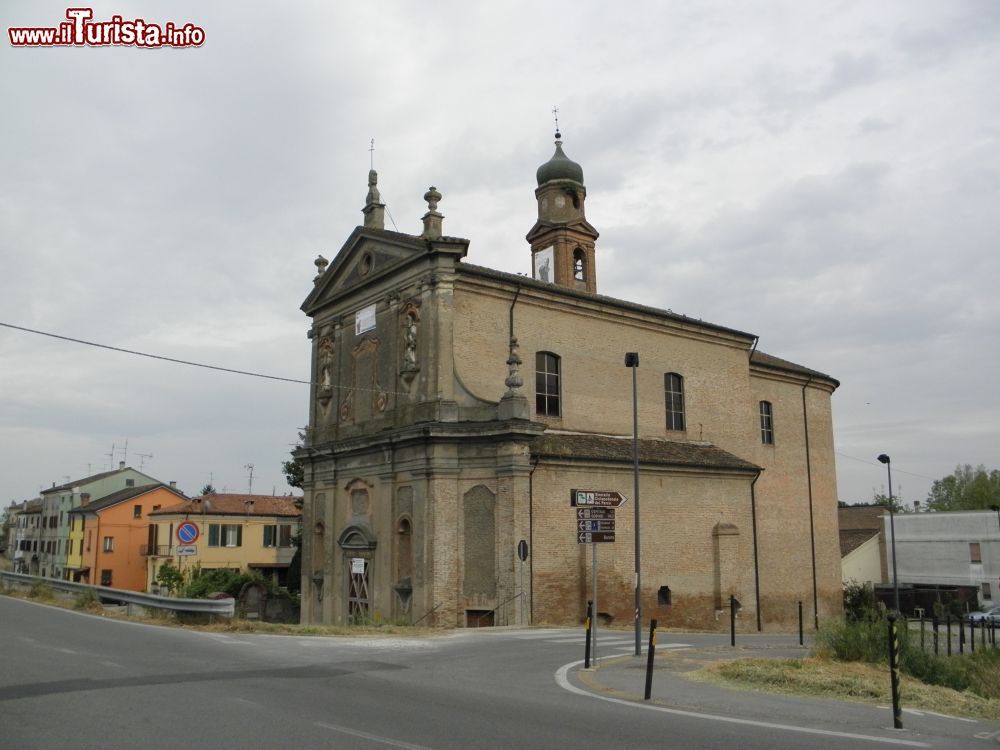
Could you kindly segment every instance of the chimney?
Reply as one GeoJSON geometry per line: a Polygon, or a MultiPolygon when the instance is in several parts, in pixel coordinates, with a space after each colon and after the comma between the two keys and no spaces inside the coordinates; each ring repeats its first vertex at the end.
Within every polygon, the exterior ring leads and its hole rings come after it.
{"type": "Polygon", "coordinates": [[[176,482],[175,480],[171,480],[169,483],[169,487],[173,489],[176,489],[176,482]]]}
{"type": "Polygon", "coordinates": [[[80,507],[84,507],[88,505],[90,501],[91,497],[90,493],[81,493],[80,498],[80,507]]]}
{"type": "Polygon", "coordinates": [[[920,512],[920,507],[921,503],[918,499],[913,501],[914,508],[914,512],[920,512]]]}
{"type": "Polygon", "coordinates": [[[123,470],[125,467],[125,461],[120,461],[119,464],[119,470],[123,470]]]}

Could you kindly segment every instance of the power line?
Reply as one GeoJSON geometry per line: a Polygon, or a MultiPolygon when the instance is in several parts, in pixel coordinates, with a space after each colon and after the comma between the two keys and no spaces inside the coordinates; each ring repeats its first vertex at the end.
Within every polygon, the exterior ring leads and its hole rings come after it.
{"type": "MultiPolygon", "coordinates": [[[[879,466],[879,464],[873,461],[852,456],[835,450],[835,455],[846,458],[874,466],[879,466]]],[[[936,481],[938,478],[931,477],[899,469],[894,464],[893,469],[894,473],[899,473],[908,475],[933,481],[936,481]]]]}
{"type": "Polygon", "coordinates": [[[312,385],[311,381],[276,376],[201,363],[127,349],[98,343],[6,323],[0,321],[0,326],[34,334],[117,352],[185,365],[267,379],[301,384],[312,385]]]}

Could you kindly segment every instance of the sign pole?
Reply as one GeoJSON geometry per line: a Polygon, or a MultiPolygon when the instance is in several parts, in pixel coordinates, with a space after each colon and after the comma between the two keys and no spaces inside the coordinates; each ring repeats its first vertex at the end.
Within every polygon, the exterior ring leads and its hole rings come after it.
{"type": "Polygon", "coordinates": [[[592,663],[596,669],[597,664],[597,618],[598,607],[597,590],[597,556],[596,552],[597,544],[591,544],[592,554],[592,586],[593,608],[592,635],[592,663]]]}

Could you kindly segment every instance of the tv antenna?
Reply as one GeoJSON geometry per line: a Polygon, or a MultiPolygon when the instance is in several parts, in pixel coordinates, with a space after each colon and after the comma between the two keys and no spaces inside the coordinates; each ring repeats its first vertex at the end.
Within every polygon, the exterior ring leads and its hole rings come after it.
{"type": "Polygon", "coordinates": [[[252,494],[252,488],[253,476],[254,464],[248,463],[243,467],[248,470],[249,479],[248,482],[248,494],[252,494]]]}
{"type": "Polygon", "coordinates": [[[140,457],[140,462],[139,471],[141,471],[143,467],[144,462],[147,458],[151,460],[153,458],[153,454],[149,454],[137,453],[136,455],[140,457]]]}

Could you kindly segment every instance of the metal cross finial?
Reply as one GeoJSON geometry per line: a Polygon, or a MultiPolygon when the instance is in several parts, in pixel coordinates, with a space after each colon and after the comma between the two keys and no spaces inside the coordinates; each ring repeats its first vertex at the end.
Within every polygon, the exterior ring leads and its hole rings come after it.
{"type": "Polygon", "coordinates": [[[372,138],[370,144],[369,153],[370,151],[370,169],[374,169],[373,159],[374,149],[374,138],[372,138]]]}
{"type": "Polygon", "coordinates": [[[556,133],[556,137],[559,137],[560,130],[559,126],[558,117],[558,107],[554,105],[552,112],[554,116],[556,133]]]}

